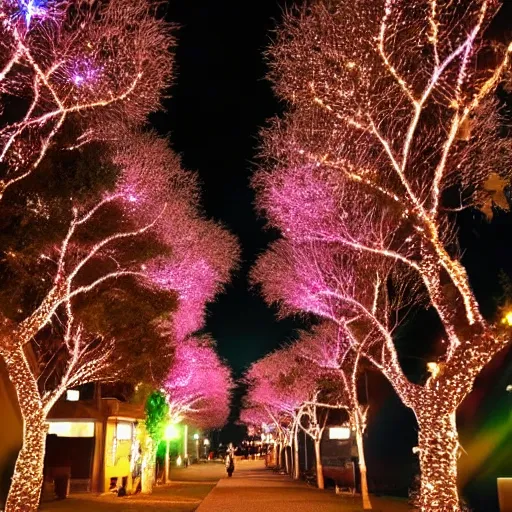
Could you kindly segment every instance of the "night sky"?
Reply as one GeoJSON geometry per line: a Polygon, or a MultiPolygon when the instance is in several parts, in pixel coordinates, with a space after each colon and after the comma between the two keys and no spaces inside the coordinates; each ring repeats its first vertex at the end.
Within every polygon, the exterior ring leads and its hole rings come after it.
{"type": "Polygon", "coordinates": [[[170,132],[171,145],[181,155],[185,168],[198,171],[203,184],[204,196],[203,203],[207,214],[222,222],[239,237],[242,248],[242,263],[226,293],[210,306],[206,329],[217,339],[220,354],[230,362],[237,376],[253,361],[271,350],[291,336],[298,322],[291,320],[276,322],[274,311],[266,307],[256,291],[248,290],[247,273],[255,258],[267,245],[272,235],[264,229],[264,221],[257,219],[253,206],[254,196],[248,184],[253,171],[258,142],[258,131],[267,119],[278,112],[279,106],[272,93],[269,82],[264,79],[266,71],[262,54],[269,41],[284,2],[279,3],[275,0],[248,1],[235,3],[224,0],[175,0],[169,4],[168,18],[181,26],[178,33],[176,84],[171,90],[171,97],[165,104],[166,112],[154,116],[153,121],[160,131],[170,132]]]}

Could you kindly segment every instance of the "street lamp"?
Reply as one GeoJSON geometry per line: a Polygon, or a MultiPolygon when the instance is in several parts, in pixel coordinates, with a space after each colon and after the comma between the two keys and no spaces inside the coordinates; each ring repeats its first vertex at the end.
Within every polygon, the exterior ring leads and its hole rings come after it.
{"type": "Polygon", "coordinates": [[[179,435],[176,425],[171,423],[166,426],[164,434],[164,438],[166,442],[166,452],[165,457],[164,472],[163,483],[167,483],[169,479],[169,460],[170,442],[172,439],[176,439],[179,435]]]}
{"type": "Polygon", "coordinates": [[[210,442],[208,438],[205,438],[203,442],[204,447],[205,459],[208,459],[207,454],[208,447],[210,446],[210,442]]]}

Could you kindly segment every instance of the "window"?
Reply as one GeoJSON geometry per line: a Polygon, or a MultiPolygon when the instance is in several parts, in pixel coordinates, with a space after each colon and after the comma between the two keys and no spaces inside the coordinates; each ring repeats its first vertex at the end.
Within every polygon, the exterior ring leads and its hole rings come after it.
{"type": "Polygon", "coordinates": [[[94,422],[90,421],[50,421],[48,433],[57,435],[59,437],[80,437],[89,438],[94,437],[94,422]]]}
{"type": "Polygon", "coordinates": [[[333,427],[329,428],[329,439],[331,439],[346,440],[350,438],[350,428],[348,427],[333,427]]]}
{"type": "Polygon", "coordinates": [[[66,400],[69,401],[79,401],[80,395],[80,394],[79,390],[67,390],[66,393],[66,400]]]}
{"type": "Polygon", "coordinates": [[[132,423],[126,422],[118,422],[117,425],[116,437],[118,441],[127,440],[131,440],[132,438],[132,423]]]}

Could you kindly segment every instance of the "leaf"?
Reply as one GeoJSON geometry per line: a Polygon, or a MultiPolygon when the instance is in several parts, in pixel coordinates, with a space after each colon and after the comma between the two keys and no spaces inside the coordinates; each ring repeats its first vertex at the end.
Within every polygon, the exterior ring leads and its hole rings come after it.
{"type": "Polygon", "coordinates": [[[482,200],[479,208],[486,216],[488,220],[491,220],[493,216],[493,208],[499,208],[508,212],[510,206],[505,194],[505,188],[509,185],[508,181],[502,178],[496,173],[492,172],[483,184],[483,189],[482,200]]]}

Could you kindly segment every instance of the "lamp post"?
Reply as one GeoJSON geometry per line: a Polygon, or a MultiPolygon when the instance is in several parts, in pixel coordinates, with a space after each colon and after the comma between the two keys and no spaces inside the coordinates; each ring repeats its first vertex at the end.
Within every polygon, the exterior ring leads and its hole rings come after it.
{"type": "Polygon", "coordinates": [[[210,442],[208,438],[205,438],[203,442],[204,448],[205,459],[209,460],[208,459],[207,454],[208,447],[210,446],[210,442]]]}
{"type": "Polygon", "coordinates": [[[195,441],[196,455],[196,460],[199,461],[199,434],[197,433],[195,433],[193,437],[195,441]]]}
{"type": "Polygon", "coordinates": [[[169,479],[169,463],[170,441],[178,437],[178,432],[176,426],[173,424],[168,424],[165,430],[166,452],[165,457],[164,472],[163,483],[167,483],[169,479]]]}
{"type": "Polygon", "coordinates": [[[184,424],[183,437],[183,442],[184,462],[186,468],[188,465],[188,425],[184,424]]]}

